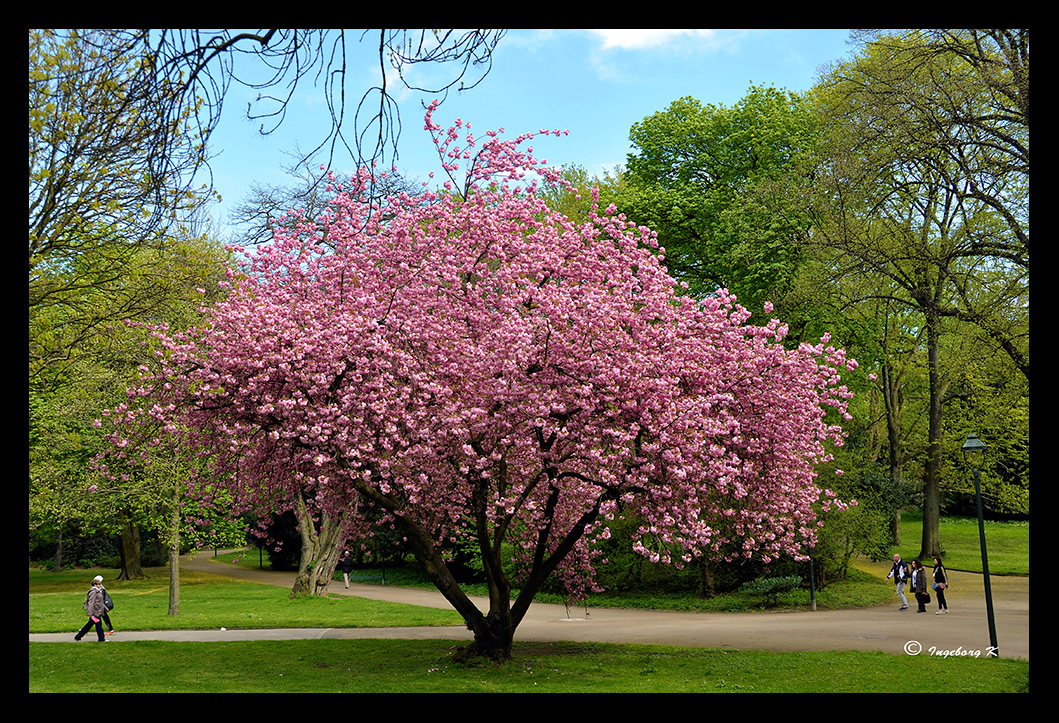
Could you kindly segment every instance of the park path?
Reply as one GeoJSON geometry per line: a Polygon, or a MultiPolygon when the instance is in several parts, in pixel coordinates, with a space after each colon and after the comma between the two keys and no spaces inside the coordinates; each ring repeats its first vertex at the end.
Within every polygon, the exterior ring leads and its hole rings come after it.
{"type": "MultiPolygon", "coordinates": [[[[898,610],[896,595],[892,607],[833,610],[751,613],[697,613],[596,608],[572,608],[535,602],[516,632],[516,641],[560,641],[659,644],[741,650],[803,651],[854,650],[927,655],[987,655],[989,641],[982,575],[950,570],[951,590],[946,594],[951,612],[935,616],[933,602],[926,614],[898,610]]],[[[223,630],[118,632],[112,640],[215,640],[399,638],[471,640],[470,632],[461,626],[412,628],[223,630]]],[[[999,656],[1029,660],[1029,577],[991,577],[999,656]]],[[[441,608],[451,607],[438,592],[389,586],[354,584],[347,591],[340,582],[332,582],[328,593],[441,608]]],[[[292,586],[295,574],[245,568],[214,561],[209,552],[182,559],[183,568],[287,587],[292,586]]],[[[69,634],[30,634],[30,640],[69,641],[69,634]]],[[[475,600],[481,610],[487,609],[486,600],[475,600]]],[[[889,566],[882,562],[879,573],[882,578],[889,566]]]]}

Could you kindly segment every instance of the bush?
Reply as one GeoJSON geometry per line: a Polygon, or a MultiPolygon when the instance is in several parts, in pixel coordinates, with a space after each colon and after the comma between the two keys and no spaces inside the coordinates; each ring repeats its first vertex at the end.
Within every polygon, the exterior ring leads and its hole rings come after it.
{"type": "Polygon", "coordinates": [[[765,607],[772,607],[779,603],[779,596],[799,587],[801,583],[801,578],[797,576],[785,576],[783,577],[769,577],[756,579],[741,586],[739,591],[745,594],[765,597],[765,607]]]}

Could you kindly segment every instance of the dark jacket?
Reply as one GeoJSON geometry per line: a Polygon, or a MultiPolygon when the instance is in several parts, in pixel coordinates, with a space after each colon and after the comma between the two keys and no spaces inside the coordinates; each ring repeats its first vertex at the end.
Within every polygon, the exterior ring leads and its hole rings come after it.
{"type": "Polygon", "coordinates": [[[909,582],[910,571],[907,563],[903,560],[899,560],[893,564],[890,574],[888,575],[888,579],[893,578],[895,583],[904,582],[909,582]]]}
{"type": "Polygon", "coordinates": [[[913,580],[912,591],[916,594],[926,593],[927,589],[927,573],[925,569],[921,568],[913,572],[913,580]]]}

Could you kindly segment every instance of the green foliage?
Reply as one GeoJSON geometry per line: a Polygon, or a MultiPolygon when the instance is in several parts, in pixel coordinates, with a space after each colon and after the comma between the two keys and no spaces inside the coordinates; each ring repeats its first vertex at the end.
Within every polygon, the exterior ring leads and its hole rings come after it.
{"type": "Polygon", "coordinates": [[[797,576],[785,576],[783,577],[763,577],[744,584],[740,587],[740,591],[745,594],[764,598],[765,607],[775,607],[781,595],[797,588],[801,585],[801,578],[797,576]]]}
{"type": "Polygon", "coordinates": [[[824,527],[820,530],[817,546],[813,549],[814,569],[817,587],[824,588],[833,582],[847,577],[854,559],[858,556],[864,556],[872,560],[879,560],[887,555],[892,540],[889,525],[889,517],[878,510],[860,504],[845,510],[833,511],[826,516],[824,527]]]}
{"type": "Polygon", "coordinates": [[[1025,400],[1016,389],[1028,381],[1028,31],[872,31],[856,56],[829,69],[810,96],[819,112],[821,141],[816,148],[814,183],[805,197],[815,225],[810,238],[814,257],[831,270],[826,304],[836,322],[835,339],[877,377],[876,387],[864,389],[869,403],[856,409],[863,434],[850,440],[860,453],[862,470],[874,462],[885,462],[891,479],[923,481],[922,551],[937,551],[939,511],[967,513],[970,476],[959,461],[959,445],[970,431],[990,430],[997,442],[987,504],[1007,514],[1028,514],[1028,425],[1025,400]]]}
{"type": "Polygon", "coordinates": [[[665,109],[633,125],[629,137],[636,151],[629,155],[626,184],[610,196],[628,217],[657,231],[671,274],[688,283],[690,294],[703,295],[725,287],[736,293],[743,305],[758,313],[767,300],[780,307],[793,284],[802,259],[796,242],[808,229],[808,220],[790,189],[791,177],[801,173],[802,164],[816,140],[812,111],[800,95],[769,87],[751,86],[744,98],[734,106],[703,104],[690,96],[676,100],[665,109]]]}
{"type": "Polygon", "coordinates": [[[1030,428],[1028,380],[1016,372],[1004,357],[994,356],[989,359],[966,366],[954,377],[944,415],[946,434],[946,476],[942,491],[943,512],[954,515],[976,515],[972,471],[966,466],[960,447],[969,432],[975,432],[989,447],[980,476],[983,505],[989,517],[1028,518],[1030,473],[1029,454],[1030,428]]]}
{"type": "Polygon", "coordinates": [[[137,381],[140,366],[152,363],[154,348],[149,332],[128,322],[184,327],[203,304],[220,298],[226,252],[194,224],[203,199],[186,191],[185,182],[204,159],[204,149],[195,136],[192,108],[169,114],[169,85],[155,77],[155,69],[142,53],[143,32],[30,30],[29,71],[29,345],[29,527],[56,540],[62,535],[95,533],[141,523],[156,529],[168,525],[175,483],[183,477],[172,460],[159,456],[153,472],[106,481],[89,470],[89,462],[107,443],[92,421],[127,399],[126,389],[137,381]]]}

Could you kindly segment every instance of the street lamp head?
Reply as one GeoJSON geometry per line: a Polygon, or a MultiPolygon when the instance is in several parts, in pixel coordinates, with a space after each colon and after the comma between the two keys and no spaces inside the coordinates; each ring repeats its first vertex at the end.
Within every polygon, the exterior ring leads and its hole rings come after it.
{"type": "Polygon", "coordinates": [[[975,433],[970,433],[961,448],[967,463],[974,469],[980,469],[984,461],[984,458],[987,447],[978,437],[975,433]]]}

